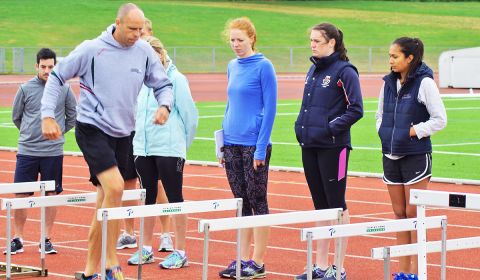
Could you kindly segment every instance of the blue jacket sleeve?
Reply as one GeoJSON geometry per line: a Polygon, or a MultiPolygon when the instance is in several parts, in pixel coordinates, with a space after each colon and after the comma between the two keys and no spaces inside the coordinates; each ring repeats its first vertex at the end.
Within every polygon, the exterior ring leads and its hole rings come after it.
{"type": "Polygon", "coordinates": [[[329,127],[331,132],[333,136],[338,135],[350,129],[353,124],[363,117],[363,104],[361,91],[359,79],[357,72],[351,67],[346,67],[340,74],[340,78],[338,82],[338,85],[344,93],[347,103],[347,107],[344,113],[340,117],[336,118],[329,123],[329,127]]]}
{"type": "Polygon", "coordinates": [[[264,63],[260,75],[261,85],[263,98],[264,114],[262,122],[259,133],[258,139],[256,145],[256,150],[254,154],[254,158],[260,160],[265,160],[266,156],[266,149],[268,144],[269,144],[274,122],[275,117],[276,113],[277,93],[277,85],[276,74],[273,66],[269,60],[268,62],[264,63]]]}
{"type": "Polygon", "coordinates": [[[185,127],[186,143],[187,150],[191,146],[198,126],[198,112],[192,97],[190,89],[188,83],[188,81],[184,75],[178,73],[175,78],[174,82],[175,94],[175,102],[174,106],[177,108],[185,127]]]}

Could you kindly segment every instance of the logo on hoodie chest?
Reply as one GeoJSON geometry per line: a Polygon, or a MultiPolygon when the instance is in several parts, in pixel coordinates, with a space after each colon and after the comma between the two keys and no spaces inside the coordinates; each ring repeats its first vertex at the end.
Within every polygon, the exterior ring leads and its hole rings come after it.
{"type": "Polygon", "coordinates": [[[138,73],[136,74],[142,74],[142,71],[140,69],[136,68],[132,68],[131,67],[130,72],[138,73]]]}
{"type": "Polygon", "coordinates": [[[321,84],[323,88],[325,88],[329,86],[331,80],[331,76],[327,75],[322,81],[322,84],[321,84]]]}

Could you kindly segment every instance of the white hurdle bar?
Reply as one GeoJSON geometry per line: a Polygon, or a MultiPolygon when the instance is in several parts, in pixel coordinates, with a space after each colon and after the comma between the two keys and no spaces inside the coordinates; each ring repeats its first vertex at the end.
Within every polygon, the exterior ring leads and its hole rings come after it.
{"type": "MultiPolygon", "coordinates": [[[[426,229],[424,221],[426,214],[426,207],[444,207],[442,208],[453,207],[474,210],[480,210],[480,194],[475,194],[451,192],[436,191],[412,189],[410,192],[410,204],[417,205],[417,217],[419,221],[417,229],[418,251],[418,272],[419,280],[427,280],[427,250],[426,229]]],[[[446,275],[446,263],[441,266],[441,274],[446,275]]]]}
{"type": "MultiPolygon", "coordinates": [[[[2,210],[7,210],[7,243],[11,238],[11,210],[16,209],[41,208],[41,261],[42,271],[45,267],[45,207],[64,206],[91,203],[96,203],[97,192],[93,192],[91,193],[49,196],[31,197],[21,198],[3,199],[1,203],[2,210]]],[[[122,200],[137,200],[142,199],[145,195],[145,190],[138,189],[136,190],[132,190],[124,191],[122,198],[122,200]]],[[[7,246],[7,279],[9,279],[11,272],[11,260],[10,243],[7,246]]],[[[54,181],[52,181],[54,186],[55,188],[54,181]]]]}
{"type": "MultiPolygon", "coordinates": [[[[37,181],[35,182],[11,183],[4,183],[0,184],[0,194],[14,194],[19,193],[40,192],[40,196],[45,196],[46,191],[55,191],[55,181],[37,181]]],[[[4,277],[8,280],[12,277],[11,249],[10,245],[11,239],[11,208],[6,208],[7,213],[6,234],[6,264],[0,264],[1,270],[5,269],[6,273],[5,275],[1,275],[0,279],[4,277]]],[[[30,274],[42,276],[47,276],[48,274],[44,261],[45,255],[41,254],[41,268],[14,266],[16,271],[15,275],[30,275],[30,274]]],[[[45,217],[45,209],[41,208],[41,217],[45,217]]],[[[43,242],[41,243],[44,249],[44,238],[42,238],[43,242]]],[[[44,236],[44,231],[42,231],[40,235],[44,236]]],[[[2,207],[2,210],[6,209],[2,207]]]]}
{"type": "MultiPolygon", "coordinates": [[[[108,220],[113,220],[131,218],[140,218],[139,256],[142,256],[143,241],[144,221],[144,217],[152,217],[168,215],[187,214],[209,212],[214,212],[232,210],[236,210],[236,215],[241,215],[242,207],[242,200],[240,197],[235,199],[225,199],[202,201],[193,201],[178,203],[158,204],[137,206],[127,207],[107,208],[98,209],[97,214],[97,220],[102,222],[102,247],[101,270],[102,280],[105,280],[106,266],[107,232],[107,224],[108,220]]],[[[137,274],[137,278],[141,279],[143,259],[140,257],[137,274]]]]}
{"type": "MultiPolygon", "coordinates": [[[[442,267],[447,265],[443,265],[444,261],[443,254],[444,251],[450,251],[467,249],[476,248],[480,248],[480,237],[470,237],[466,238],[462,238],[446,240],[445,244],[441,241],[431,241],[427,242],[427,253],[435,253],[442,252],[442,267]]],[[[418,254],[418,243],[410,244],[399,245],[388,247],[381,247],[372,249],[372,259],[380,259],[387,260],[392,257],[412,256],[418,254]]],[[[441,280],[446,280],[446,275],[442,268],[443,275],[442,273],[441,280]]],[[[386,277],[385,279],[390,279],[386,277]]]]}
{"type": "Polygon", "coordinates": [[[204,269],[202,279],[207,280],[208,273],[205,262],[208,262],[208,238],[209,232],[216,231],[230,230],[237,229],[237,244],[236,248],[237,252],[236,261],[236,279],[240,279],[241,255],[240,249],[241,247],[241,236],[240,229],[290,224],[337,220],[341,219],[343,211],[341,208],[333,208],[333,209],[302,211],[284,213],[280,213],[232,218],[213,219],[199,220],[199,232],[204,232],[204,269]]]}
{"type": "MultiPolygon", "coordinates": [[[[410,231],[415,230],[417,226],[417,218],[413,218],[409,219],[405,219],[388,221],[370,222],[365,223],[343,224],[319,227],[302,229],[301,234],[301,241],[307,241],[307,272],[312,271],[312,257],[313,245],[312,247],[313,240],[339,238],[367,235],[389,233],[393,232],[410,231]]],[[[427,228],[436,228],[441,227],[442,220],[446,220],[446,216],[437,216],[426,218],[425,220],[427,228]]],[[[337,274],[335,279],[340,279],[342,269],[339,258],[336,258],[337,274]]],[[[308,280],[311,280],[311,273],[307,273],[308,280]]],[[[336,251],[337,255],[340,253],[336,251]]]]}

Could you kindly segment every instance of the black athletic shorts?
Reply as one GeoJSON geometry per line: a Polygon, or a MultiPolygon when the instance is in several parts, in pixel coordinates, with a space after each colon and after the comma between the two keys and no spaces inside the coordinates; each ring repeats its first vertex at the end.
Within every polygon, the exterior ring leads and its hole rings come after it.
{"type": "Polygon", "coordinates": [[[101,186],[96,175],[112,167],[117,166],[119,169],[121,174],[125,174],[125,172],[128,162],[129,149],[131,149],[130,136],[122,137],[119,138],[108,135],[94,125],[83,123],[76,121],[75,134],[77,143],[89,167],[90,173],[90,180],[94,186],[101,186]]]}
{"type": "Polygon", "coordinates": [[[130,146],[129,149],[127,165],[124,173],[122,173],[124,180],[128,180],[135,179],[138,177],[135,167],[134,157],[133,152],[133,139],[135,135],[135,134],[134,130],[130,136],[129,143],[130,146]]]}
{"type": "Polygon", "coordinates": [[[432,164],[432,158],[430,153],[425,154],[415,155],[408,155],[396,160],[393,160],[383,155],[383,165],[384,173],[383,180],[386,184],[393,185],[409,185],[414,184],[422,180],[431,176],[432,164]]]}

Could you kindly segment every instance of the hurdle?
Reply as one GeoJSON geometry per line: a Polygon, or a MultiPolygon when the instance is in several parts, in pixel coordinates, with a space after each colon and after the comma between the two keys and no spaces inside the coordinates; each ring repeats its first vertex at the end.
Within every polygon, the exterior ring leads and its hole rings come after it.
{"type": "MultiPolygon", "coordinates": [[[[365,223],[343,224],[336,225],[302,229],[301,234],[301,241],[307,241],[307,272],[312,271],[312,262],[313,240],[350,237],[362,235],[367,235],[416,230],[418,222],[416,218],[411,218],[409,219],[405,219],[389,221],[369,222],[365,223]]],[[[438,228],[442,226],[442,221],[446,221],[446,216],[434,216],[425,219],[425,228],[438,228]]],[[[337,272],[336,279],[341,279],[341,271],[342,269],[338,255],[341,248],[337,247],[337,251],[335,263],[337,268],[337,272]]],[[[308,280],[312,280],[312,276],[311,273],[307,273],[308,280]]]]}
{"type": "MultiPolygon", "coordinates": [[[[107,208],[98,209],[97,214],[97,220],[102,222],[102,246],[101,269],[101,274],[102,280],[105,280],[106,270],[107,228],[107,222],[110,220],[114,220],[132,218],[140,218],[140,225],[139,250],[139,256],[142,256],[143,242],[144,220],[145,217],[152,217],[168,215],[189,214],[195,213],[214,212],[232,210],[236,210],[236,214],[241,216],[242,206],[242,198],[236,198],[234,199],[225,199],[201,201],[193,201],[178,203],[158,204],[127,207],[107,208]]],[[[140,257],[140,260],[137,271],[137,278],[141,279],[143,261],[140,257]]]]}
{"type": "MultiPolygon", "coordinates": [[[[427,251],[426,228],[425,224],[426,214],[426,207],[439,207],[446,208],[450,207],[467,209],[472,210],[480,210],[480,194],[476,194],[422,190],[412,189],[410,193],[410,204],[417,205],[417,217],[419,220],[417,228],[418,272],[419,280],[427,280],[427,251]]],[[[470,243],[472,240],[456,241],[461,243],[458,248],[462,247],[471,248],[476,248],[477,242],[470,243]],[[462,244],[465,241],[467,244],[462,244]]],[[[442,277],[446,277],[446,259],[444,259],[441,268],[441,273],[442,277]]]]}
{"type": "Polygon", "coordinates": [[[236,248],[237,252],[236,257],[237,262],[236,267],[236,278],[240,280],[241,255],[240,257],[241,239],[240,229],[281,225],[323,221],[340,220],[344,210],[340,208],[333,208],[333,209],[302,211],[251,216],[238,217],[234,218],[210,219],[204,219],[199,221],[199,232],[204,232],[204,258],[203,262],[204,268],[202,276],[203,280],[207,280],[208,248],[209,234],[210,232],[237,229],[237,244],[236,248]]]}
{"type": "MultiPolygon", "coordinates": [[[[63,195],[49,196],[31,197],[21,198],[3,199],[1,204],[2,210],[7,210],[7,242],[11,237],[11,210],[16,209],[41,208],[41,270],[42,274],[39,276],[47,276],[48,272],[45,268],[45,207],[61,206],[82,204],[89,203],[96,203],[96,199],[97,193],[93,192],[91,193],[77,194],[63,195]]],[[[122,198],[122,200],[135,200],[144,199],[145,195],[145,190],[137,189],[139,190],[132,190],[124,191],[122,198]]],[[[7,251],[6,278],[10,280],[11,272],[11,259],[10,244],[8,244],[7,251]]],[[[51,181],[53,185],[53,191],[55,186],[53,181],[51,181]]],[[[36,272],[34,275],[38,275],[36,272]]]]}
{"type": "MultiPolygon", "coordinates": [[[[48,275],[48,271],[43,264],[41,268],[28,266],[24,266],[13,264],[11,262],[11,249],[10,245],[11,239],[11,209],[7,209],[6,239],[6,263],[0,263],[0,270],[5,271],[5,274],[0,274],[0,278],[10,279],[12,275],[12,268],[14,272],[13,276],[25,276],[29,275],[36,276],[42,276],[46,277],[48,275]]],[[[12,194],[19,193],[40,192],[40,196],[45,196],[46,191],[55,191],[55,181],[37,181],[35,182],[11,183],[4,183],[0,184],[0,194],[12,194]]],[[[43,208],[40,215],[44,217],[45,213],[43,208]]]]}
{"type": "MultiPolygon", "coordinates": [[[[427,253],[435,253],[442,252],[441,267],[441,280],[446,280],[446,272],[443,267],[446,267],[446,258],[444,258],[443,252],[450,251],[467,249],[476,248],[480,248],[480,237],[470,237],[466,238],[448,239],[444,244],[440,241],[431,241],[427,242],[427,253]]],[[[392,257],[412,256],[418,254],[418,243],[410,244],[399,245],[388,247],[381,247],[372,249],[372,259],[382,259],[387,262],[392,257]]],[[[389,279],[387,276],[385,279],[389,279]]],[[[388,274],[390,273],[388,270],[388,274]]]]}

